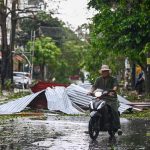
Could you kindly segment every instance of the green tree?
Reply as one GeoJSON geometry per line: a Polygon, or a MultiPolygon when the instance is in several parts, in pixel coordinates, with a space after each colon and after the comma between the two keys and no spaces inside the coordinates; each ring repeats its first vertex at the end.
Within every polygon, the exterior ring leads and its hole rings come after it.
{"type": "MultiPolygon", "coordinates": [[[[51,66],[50,70],[51,74],[51,77],[55,77],[56,81],[57,82],[61,83],[65,83],[69,82],[69,76],[74,75],[79,73],[79,71],[83,65],[83,58],[82,60],[83,55],[80,54],[83,54],[85,42],[80,40],[77,36],[73,31],[66,27],[64,27],[64,23],[63,22],[58,20],[58,18],[53,18],[51,15],[41,11],[35,16],[36,20],[26,19],[22,20],[20,28],[26,33],[30,36],[31,31],[35,30],[37,31],[36,33],[37,37],[43,36],[42,37],[46,36],[52,38],[56,45],[61,50],[61,54],[55,66],[51,66]]],[[[25,44],[28,39],[24,38],[25,41],[23,43],[25,44]]],[[[18,39],[20,39],[19,36],[18,39]]]]}
{"type": "MultiPolygon", "coordinates": [[[[50,72],[52,72],[59,62],[58,57],[61,53],[60,49],[58,48],[50,37],[41,37],[39,38],[38,38],[34,41],[32,41],[28,42],[28,49],[30,52],[31,50],[33,54],[34,52],[33,63],[35,65],[36,65],[40,66],[40,70],[41,78],[42,79],[44,80],[45,74],[44,70],[47,65],[47,68],[50,74],[50,72]],[[33,45],[34,43],[34,47],[33,45]]],[[[51,78],[55,77],[56,76],[52,76],[51,78]]]]}
{"type": "Polygon", "coordinates": [[[12,55],[12,51],[14,51],[15,39],[16,33],[17,23],[20,18],[25,18],[20,16],[22,15],[20,14],[34,14],[35,10],[33,10],[33,8],[37,9],[35,8],[38,8],[32,6],[32,11],[31,8],[31,7],[23,8],[25,9],[19,8],[20,4],[20,1],[16,0],[9,1],[7,0],[0,0],[0,23],[1,33],[0,33],[2,37],[1,40],[1,50],[2,54],[1,69],[1,84],[2,90],[5,90],[6,88],[6,81],[9,80],[11,81],[11,88],[13,84],[13,64],[12,55]],[[12,28],[8,29],[9,25],[12,28]]]}
{"type": "Polygon", "coordinates": [[[63,25],[65,24],[61,21],[57,19],[59,18],[52,17],[52,15],[51,13],[47,13],[44,11],[40,11],[34,16],[34,20],[33,18],[24,18],[21,20],[20,21],[20,25],[21,31],[18,32],[18,36],[17,40],[19,44],[20,43],[20,37],[22,34],[24,38],[21,38],[22,41],[21,42],[25,45],[27,41],[31,38],[31,32],[34,31],[35,31],[36,37],[41,36],[42,33],[44,37],[45,36],[51,36],[56,43],[56,45],[61,46],[62,42],[63,42],[65,37],[64,36],[63,25]],[[46,29],[46,35],[44,35],[43,30],[45,31],[46,29]],[[47,35],[49,34],[49,31],[51,35],[47,35]]]}
{"type": "MultiPolygon", "coordinates": [[[[147,91],[150,91],[150,89],[148,86],[150,83],[149,77],[148,77],[150,74],[147,70],[147,66],[146,61],[148,51],[149,53],[150,33],[149,29],[150,27],[150,1],[148,0],[143,1],[139,0],[118,0],[116,1],[112,0],[108,1],[104,0],[90,0],[89,5],[89,6],[94,8],[99,12],[94,16],[93,20],[93,24],[91,26],[91,40],[92,48],[95,50],[90,51],[89,55],[100,56],[98,60],[105,60],[106,58],[109,59],[112,53],[114,58],[114,54],[119,55],[121,55],[125,57],[129,57],[133,62],[138,64],[142,67],[146,74],[147,83],[147,91]]],[[[98,62],[99,61],[93,63],[99,64],[98,63],[98,62]]],[[[102,61],[99,62],[103,63],[102,61]]]]}
{"type": "MultiPolygon", "coordinates": [[[[38,9],[41,8],[41,3],[46,9],[46,3],[45,4],[43,0],[34,1],[32,0],[28,1],[29,6],[28,6],[25,8],[20,7],[20,3],[23,1],[15,0],[0,0],[0,23],[1,33],[0,33],[2,37],[1,40],[1,50],[2,54],[1,77],[1,86],[3,91],[5,88],[5,81],[7,80],[11,80],[11,86],[13,83],[13,66],[12,55],[12,51],[14,51],[14,46],[16,42],[16,31],[18,20],[20,20],[22,18],[26,18],[28,17],[34,19],[34,13],[38,13],[36,12],[40,10],[38,9]],[[9,30],[6,28],[10,25],[12,27],[9,30]],[[8,20],[12,21],[11,22],[10,24],[8,20]],[[7,21],[8,25],[8,26],[6,24],[7,21]],[[9,36],[10,34],[10,38],[9,36]],[[33,5],[30,5],[31,4],[33,5]],[[9,41],[11,42],[8,42],[9,41]]],[[[51,2],[51,4],[52,4],[56,2],[55,0],[48,0],[47,2],[51,2]]],[[[59,5],[60,2],[61,1],[57,1],[59,5]]],[[[53,8],[53,13],[55,13],[54,9],[53,8]]],[[[30,24],[31,23],[27,24],[30,25],[30,24]]]]}

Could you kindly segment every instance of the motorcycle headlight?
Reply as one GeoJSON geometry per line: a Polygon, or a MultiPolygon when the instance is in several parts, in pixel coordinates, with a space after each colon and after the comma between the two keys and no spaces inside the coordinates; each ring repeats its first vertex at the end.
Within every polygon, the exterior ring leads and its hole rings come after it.
{"type": "Polygon", "coordinates": [[[102,92],[98,91],[94,93],[95,97],[100,97],[102,94],[102,92]]]}

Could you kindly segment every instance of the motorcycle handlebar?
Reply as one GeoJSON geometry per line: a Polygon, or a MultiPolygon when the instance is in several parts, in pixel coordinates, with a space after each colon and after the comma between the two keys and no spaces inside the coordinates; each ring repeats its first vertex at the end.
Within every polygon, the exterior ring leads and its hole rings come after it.
{"type": "MultiPolygon", "coordinates": [[[[108,96],[112,96],[113,97],[117,96],[117,94],[115,90],[111,90],[107,91],[103,91],[101,96],[100,97],[108,96]]],[[[87,93],[87,95],[91,96],[95,96],[94,92],[91,92],[87,93]]]]}

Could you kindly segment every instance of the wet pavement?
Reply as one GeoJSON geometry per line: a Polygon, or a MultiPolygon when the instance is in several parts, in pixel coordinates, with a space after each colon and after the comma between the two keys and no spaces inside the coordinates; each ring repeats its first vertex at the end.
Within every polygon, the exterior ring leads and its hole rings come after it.
{"type": "Polygon", "coordinates": [[[81,116],[68,116],[50,115],[50,114],[43,118],[20,118],[7,121],[3,121],[0,125],[0,150],[150,150],[150,120],[128,120],[121,117],[121,122],[123,133],[123,135],[121,136],[116,135],[116,140],[110,142],[108,134],[105,132],[101,132],[98,137],[96,141],[92,141],[87,133],[89,117],[81,116]]]}

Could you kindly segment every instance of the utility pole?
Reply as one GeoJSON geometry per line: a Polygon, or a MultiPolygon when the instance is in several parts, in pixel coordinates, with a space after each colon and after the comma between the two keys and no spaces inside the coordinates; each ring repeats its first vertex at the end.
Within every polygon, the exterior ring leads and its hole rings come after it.
{"type": "Polygon", "coordinates": [[[31,31],[31,39],[32,43],[31,56],[31,79],[33,79],[33,72],[34,62],[33,57],[34,59],[34,52],[35,44],[34,46],[35,42],[34,44],[35,40],[35,31],[31,31]]]}

